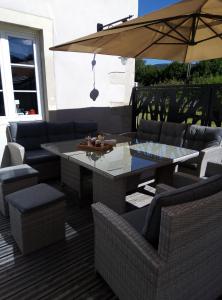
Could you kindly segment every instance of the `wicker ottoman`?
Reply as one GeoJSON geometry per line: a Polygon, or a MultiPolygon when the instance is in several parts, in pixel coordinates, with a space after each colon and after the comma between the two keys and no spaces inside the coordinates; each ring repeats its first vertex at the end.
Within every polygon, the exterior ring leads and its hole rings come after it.
{"type": "Polygon", "coordinates": [[[27,254],[41,248],[51,244],[59,240],[64,239],[65,233],[65,205],[64,194],[50,186],[42,183],[16,192],[6,196],[6,201],[8,201],[10,218],[11,230],[12,234],[22,253],[27,254]]]}
{"type": "Polygon", "coordinates": [[[8,216],[8,206],[6,201],[5,200],[5,196],[8,194],[15,192],[19,190],[30,186],[35,185],[38,183],[38,171],[25,164],[21,165],[9,167],[8,167],[0,169],[0,210],[3,215],[8,216]]]}

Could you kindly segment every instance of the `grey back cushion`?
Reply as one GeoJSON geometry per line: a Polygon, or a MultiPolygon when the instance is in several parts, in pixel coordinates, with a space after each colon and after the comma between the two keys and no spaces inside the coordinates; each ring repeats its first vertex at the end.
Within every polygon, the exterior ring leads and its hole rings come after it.
{"type": "Polygon", "coordinates": [[[12,139],[12,141],[18,143],[23,146],[26,150],[32,150],[41,148],[41,144],[44,143],[48,142],[47,130],[47,126],[46,122],[42,121],[36,121],[32,122],[11,122],[10,125],[10,131],[12,139]]]}
{"type": "Polygon", "coordinates": [[[160,135],[162,124],[163,123],[159,121],[147,120],[142,119],[140,122],[139,127],[137,133],[137,138],[139,139],[156,142],[159,142],[160,135]]]}
{"type": "Polygon", "coordinates": [[[160,229],[161,215],[161,211],[162,207],[176,205],[185,203],[190,202],[204,198],[214,194],[222,190],[222,174],[216,175],[209,178],[198,183],[192,184],[175,190],[162,193],[154,197],[147,211],[145,222],[143,229],[143,234],[146,239],[156,248],[158,248],[159,237],[160,229]]]}
{"type": "Polygon", "coordinates": [[[183,144],[184,137],[187,126],[186,124],[175,123],[167,122],[163,122],[162,125],[161,133],[160,138],[160,143],[169,145],[178,146],[182,146],[183,144]]]}
{"type": "Polygon", "coordinates": [[[81,138],[83,138],[87,136],[87,135],[94,136],[96,135],[97,131],[97,123],[93,122],[75,122],[74,124],[74,128],[75,132],[74,134],[76,139],[81,138]]]}
{"type": "Polygon", "coordinates": [[[48,123],[48,133],[49,141],[52,142],[69,140],[73,140],[74,138],[74,123],[70,122],[68,123],[48,123]]]}
{"type": "Polygon", "coordinates": [[[202,126],[194,125],[193,125],[188,126],[188,127],[185,135],[183,147],[200,151],[200,150],[211,147],[215,146],[219,146],[221,142],[222,133],[222,129],[220,128],[214,128],[202,126]]]}

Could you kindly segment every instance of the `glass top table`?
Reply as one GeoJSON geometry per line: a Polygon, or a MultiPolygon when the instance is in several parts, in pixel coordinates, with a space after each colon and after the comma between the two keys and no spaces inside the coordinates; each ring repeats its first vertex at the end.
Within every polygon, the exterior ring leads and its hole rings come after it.
{"type": "Polygon", "coordinates": [[[122,138],[122,140],[114,146],[112,150],[105,153],[78,150],[79,140],[61,142],[45,144],[42,145],[43,148],[57,155],[74,162],[95,172],[97,172],[113,179],[119,177],[129,176],[129,174],[136,174],[148,169],[154,169],[184,161],[191,158],[198,156],[198,151],[158,143],[146,142],[139,143],[138,141],[127,138],[122,138]]]}
{"type": "Polygon", "coordinates": [[[151,142],[138,141],[125,137],[118,136],[116,146],[111,150],[104,153],[78,150],[78,146],[81,141],[77,140],[53,143],[43,144],[42,147],[52,153],[61,157],[61,182],[78,192],[79,201],[84,201],[88,185],[92,184],[92,188],[93,202],[101,202],[120,214],[125,212],[125,207],[126,203],[125,198],[127,193],[137,188],[138,184],[146,177],[155,177],[156,182],[163,182],[172,177],[176,164],[199,155],[198,151],[151,142]],[[90,181],[87,180],[84,174],[90,172],[90,181]]]}

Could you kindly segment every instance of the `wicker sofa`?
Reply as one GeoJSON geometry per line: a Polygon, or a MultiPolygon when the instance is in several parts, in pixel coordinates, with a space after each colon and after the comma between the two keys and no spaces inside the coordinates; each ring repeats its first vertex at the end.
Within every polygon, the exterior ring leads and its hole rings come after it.
{"type": "Polygon", "coordinates": [[[222,264],[222,251],[222,175],[220,174],[194,184],[162,193],[154,197],[150,206],[133,211],[120,216],[101,203],[92,204],[95,227],[95,267],[97,271],[108,283],[120,300],[188,300],[196,299],[207,300],[215,299],[222,294],[222,264]]]}
{"type": "Polygon", "coordinates": [[[179,165],[179,171],[189,173],[200,177],[204,175],[206,168],[207,163],[210,161],[220,163],[222,159],[222,149],[221,145],[222,137],[222,128],[214,128],[196,125],[191,125],[167,122],[155,121],[141,119],[137,132],[124,133],[124,135],[132,137],[140,140],[151,141],[171,145],[182,147],[199,151],[200,152],[198,157],[189,160],[179,165]]]}
{"type": "Polygon", "coordinates": [[[8,146],[11,158],[11,164],[16,165],[25,163],[31,166],[35,169],[39,171],[40,176],[40,180],[44,180],[58,177],[60,173],[60,161],[58,157],[41,148],[41,144],[46,143],[77,139],[85,137],[89,134],[94,135],[97,131],[97,124],[92,122],[88,123],[71,122],[67,123],[50,123],[43,121],[37,121],[35,122],[10,122],[8,129],[8,139],[9,141],[8,146]]]}

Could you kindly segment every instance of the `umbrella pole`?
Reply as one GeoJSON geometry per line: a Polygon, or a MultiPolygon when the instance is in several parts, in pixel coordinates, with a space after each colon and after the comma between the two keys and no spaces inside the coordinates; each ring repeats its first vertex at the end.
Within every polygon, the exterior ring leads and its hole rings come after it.
{"type": "Polygon", "coordinates": [[[190,80],[191,70],[192,66],[190,62],[189,64],[188,62],[187,67],[186,82],[186,84],[189,84],[190,80]]]}

